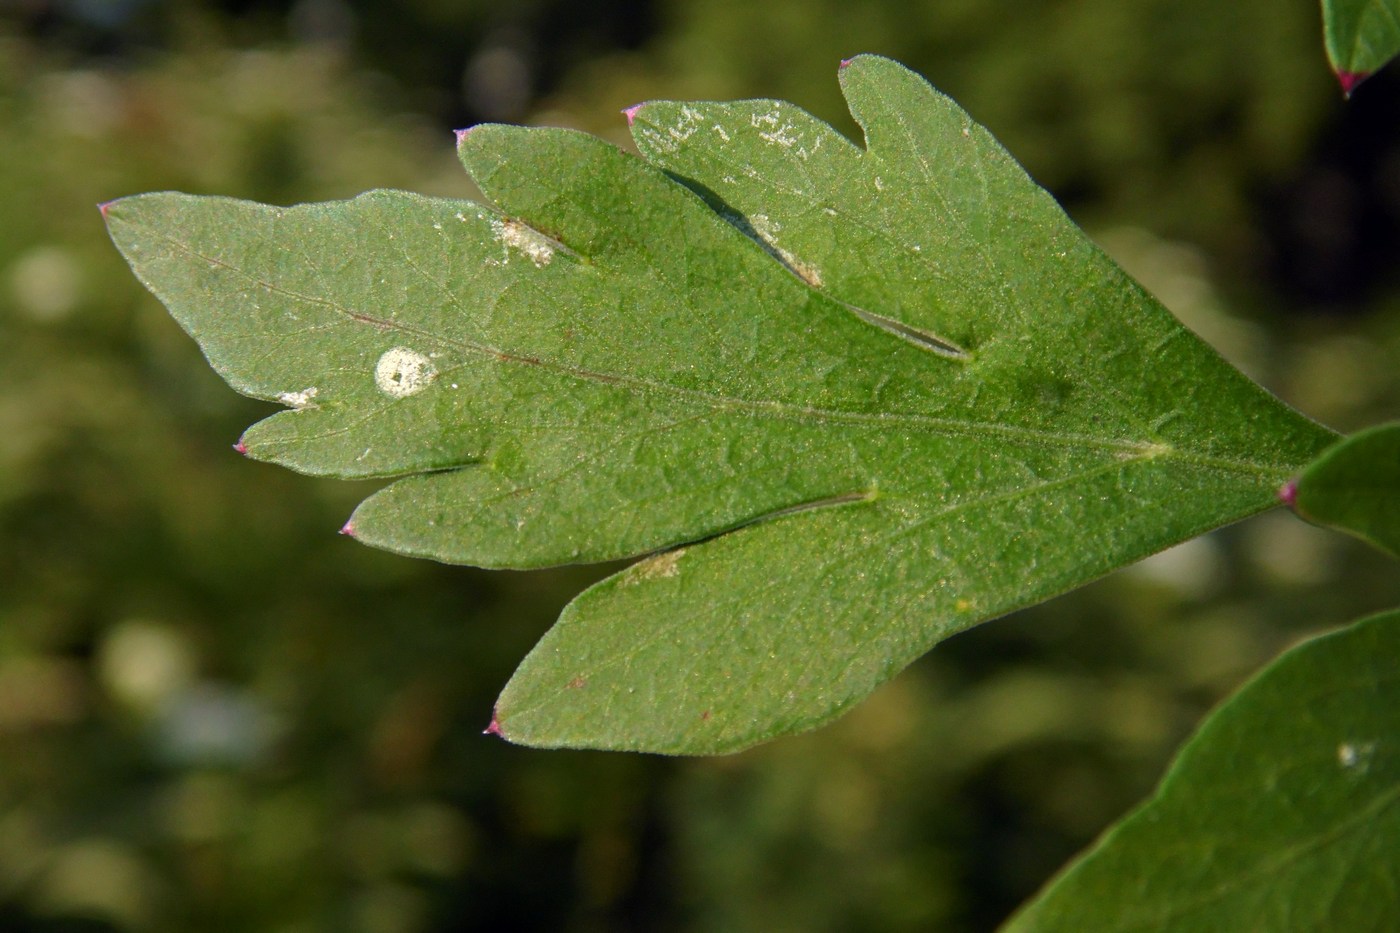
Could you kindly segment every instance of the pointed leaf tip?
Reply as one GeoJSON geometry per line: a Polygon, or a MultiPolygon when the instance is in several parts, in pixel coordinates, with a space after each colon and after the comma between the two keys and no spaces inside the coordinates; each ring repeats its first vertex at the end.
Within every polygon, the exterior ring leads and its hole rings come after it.
{"type": "Polygon", "coordinates": [[[1296,507],[1296,502],[1298,490],[1298,481],[1296,478],[1290,480],[1280,487],[1277,494],[1279,501],[1291,508],[1296,507]]]}
{"type": "Polygon", "coordinates": [[[346,522],[339,530],[338,533],[349,537],[354,537],[355,531],[353,523],[353,519],[346,522]]]}
{"type": "Polygon", "coordinates": [[[234,450],[241,455],[247,456],[248,452],[248,448],[242,439],[232,445],[234,450]]]}
{"type": "Polygon", "coordinates": [[[114,203],[113,199],[108,201],[102,202],[97,205],[98,209],[105,221],[107,217],[109,207],[114,203]]]}
{"type": "Polygon", "coordinates": [[[1345,98],[1350,98],[1356,87],[1358,86],[1370,76],[1370,72],[1358,72],[1338,71],[1337,78],[1345,98]]]}
{"type": "Polygon", "coordinates": [[[854,62],[854,57],[850,58],[842,59],[839,64],[838,70],[844,70],[850,66],[854,62]]]}
{"type": "Polygon", "coordinates": [[[636,104],[623,110],[622,112],[625,116],[629,127],[633,125],[637,114],[644,105],[645,104],[636,104]]]}
{"type": "Polygon", "coordinates": [[[504,739],[505,737],[498,719],[493,715],[489,725],[483,731],[482,735],[494,735],[504,739]]]}
{"type": "Polygon", "coordinates": [[[454,130],[457,145],[460,146],[475,128],[474,125],[473,127],[459,128],[454,130]]]}

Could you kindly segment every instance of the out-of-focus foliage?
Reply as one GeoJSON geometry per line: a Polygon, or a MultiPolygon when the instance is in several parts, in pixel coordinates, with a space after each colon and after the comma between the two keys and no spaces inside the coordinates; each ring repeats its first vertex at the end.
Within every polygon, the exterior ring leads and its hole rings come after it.
{"type": "Polygon", "coordinates": [[[389,184],[442,195],[469,194],[452,159],[449,111],[486,112],[459,78],[482,53],[497,51],[478,72],[524,96],[514,119],[626,131],[617,109],[653,97],[788,97],[834,119],[833,61],[860,50],[900,56],[961,100],[1170,308],[1253,375],[1331,426],[1349,430],[1400,414],[1400,289],[1394,230],[1399,92],[1383,71],[1344,109],[1323,56],[1314,11],[1255,0],[1213,7],[1204,3],[687,4],[601,7],[598,19],[631,16],[653,30],[611,51],[621,25],[581,28],[579,52],[545,29],[546,4],[420,27],[418,17],[331,3],[299,3],[285,20],[272,4],[233,25],[155,1],[120,5],[143,27],[137,42],[88,23],[80,43],[56,10],[0,27],[0,928],[19,930],[591,930],[657,927],[696,930],[987,929],[1152,787],[1176,744],[1213,702],[1299,634],[1397,604],[1400,583],[1385,555],[1277,512],[1168,552],[1074,596],[954,638],[834,727],[731,758],[696,762],[516,750],[478,734],[508,670],[592,572],[488,576],[375,553],[333,535],[365,488],[328,485],[244,461],[226,448],[265,407],[231,396],[110,248],[94,204],[137,191],[173,188],[279,201],[327,199],[389,184]],[[349,38],[303,44],[295,16],[349,14],[349,38]],[[462,29],[459,71],[445,67],[444,36],[462,29]],[[451,72],[453,83],[427,94],[415,85],[451,72]],[[404,65],[435,49],[432,75],[404,65]],[[434,119],[404,117],[404,106],[433,108],[434,119]],[[376,46],[373,74],[356,48],[376,46]]]}

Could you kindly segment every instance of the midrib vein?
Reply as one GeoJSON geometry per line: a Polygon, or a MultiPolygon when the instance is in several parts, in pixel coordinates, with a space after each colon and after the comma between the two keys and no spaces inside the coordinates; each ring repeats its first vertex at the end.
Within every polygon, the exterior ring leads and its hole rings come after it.
{"type": "MultiPolygon", "coordinates": [[[[841,424],[921,427],[956,435],[996,437],[1060,447],[1095,448],[1131,454],[1135,458],[1167,455],[1198,467],[1226,472],[1273,476],[1295,472],[1298,465],[1263,463],[1215,456],[1149,442],[1043,430],[1018,426],[906,413],[844,411],[771,400],[737,398],[656,381],[595,371],[552,360],[522,354],[460,338],[448,337],[415,326],[354,311],[330,299],[305,294],[264,279],[155,230],[152,234],[186,255],[236,274],[258,287],[293,300],[322,306],[351,322],[408,335],[506,363],[535,366],[576,379],[627,388],[639,394],[672,397],[718,409],[745,411],[760,416],[841,424]]],[[[152,291],[157,291],[155,283],[147,283],[152,291]]]]}

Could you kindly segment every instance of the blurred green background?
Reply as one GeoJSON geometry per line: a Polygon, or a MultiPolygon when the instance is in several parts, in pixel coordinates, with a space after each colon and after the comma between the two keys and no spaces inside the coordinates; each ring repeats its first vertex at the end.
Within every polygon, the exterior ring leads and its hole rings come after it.
{"type": "Polygon", "coordinates": [[[485,2],[0,0],[0,929],[8,931],[430,931],[515,930],[859,931],[988,929],[1153,785],[1174,748],[1208,707],[1297,637],[1400,602],[1400,573],[1360,545],[1274,513],[1187,544],[1084,590],[950,640],[837,725],[723,759],[695,760],[517,749],[481,734],[499,686],[566,601],[603,569],[491,574],[375,553],[333,533],[371,485],[312,480],[241,459],[229,448],[244,426],[272,409],[232,394],[121,262],[101,226],[97,202],[145,190],[176,189],[284,202],[345,197],[384,185],[458,197],[472,192],[454,157],[450,129],[482,120],[578,126],[626,144],[621,108],[651,97],[788,97],[850,132],[835,81],[837,60],[863,50],[892,55],[924,73],[990,127],[1106,248],[1221,351],[1296,406],[1341,430],[1400,416],[1400,78],[1384,71],[1344,104],[1327,69],[1315,6],[1258,0],[975,0],[485,2]]]}

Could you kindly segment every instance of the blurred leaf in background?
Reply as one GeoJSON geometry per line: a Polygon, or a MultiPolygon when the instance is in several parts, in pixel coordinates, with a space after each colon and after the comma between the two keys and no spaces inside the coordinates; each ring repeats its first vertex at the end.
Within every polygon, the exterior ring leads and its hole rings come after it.
{"type": "Polygon", "coordinates": [[[1400,414],[1400,187],[1400,86],[1383,71],[1345,108],[1329,75],[1315,9],[1264,3],[856,3],[469,3],[26,2],[0,12],[0,928],[19,930],[691,930],[988,929],[1154,785],[1173,750],[1209,706],[1296,637],[1400,602],[1400,582],[1382,554],[1278,512],[1176,548],[1077,594],[953,638],[836,726],[729,758],[695,761],[517,750],[481,736],[495,692],[567,598],[602,570],[488,575],[375,553],[333,534],[369,486],[327,484],[244,461],[227,448],[267,407],[231,395],[109,246],[95,204],[136,191],[174,189],[284,202],[346,197],[379,185],[471,197],[452,152],[450,128],[482,118],[575,125],[624,139],[621,108],[652,97],[785,97],[836,120],[835,61],[861,50],[893,55],[928,76],[989,127],[1112,253],[1194,329],[1301,409],[1344,431],[1400,414]]]}

